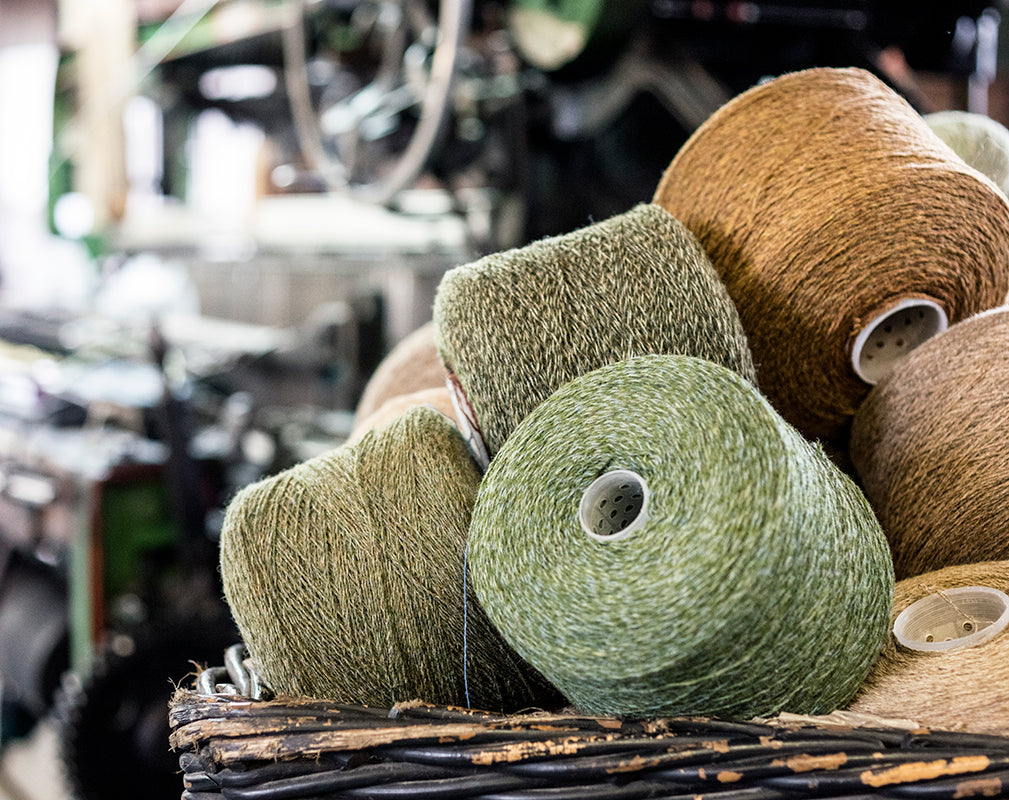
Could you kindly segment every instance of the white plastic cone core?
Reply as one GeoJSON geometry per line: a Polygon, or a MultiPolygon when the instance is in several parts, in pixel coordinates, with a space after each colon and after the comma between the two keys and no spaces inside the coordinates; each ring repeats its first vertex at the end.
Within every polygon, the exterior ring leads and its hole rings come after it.
{"type": "Polygon", "coordinates": [[[868,384],[875,385],[905,356],[923,342],[948,328],[948,318],[946,312],[935,302],[921,298],[908,298],[901,301],[869,322],[857,335],[852,345],[851,360],[855,373],[868,384]]]}
{"type": "Polygon", "coordinates": [[[605,473],[593,481],[584,491],[579,507],[579,521],[584,531],[591,537],[599,541],[613,541],[625,538],[642,527],[648,518],[648,508],[649,490],[643,477],[631,470],[617,469],[605,473]]]}
{"type": "Polygon", "coordinates": [[[898,642],[906,648],[922,651],[945,651],[980,645],[994,637],[1009,625],[1009,596],[994,587],[966,586],[947,589],[920,599],[903,610],[894,621],[893,632],[898,642]]]}

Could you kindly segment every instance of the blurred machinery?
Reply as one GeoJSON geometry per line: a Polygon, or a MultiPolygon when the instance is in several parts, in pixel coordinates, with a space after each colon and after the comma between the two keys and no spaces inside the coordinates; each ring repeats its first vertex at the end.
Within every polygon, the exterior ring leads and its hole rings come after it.
{"type": "MultiPolygon", "coordinates": [[[[240,486],[342,441],[348,418],[293,406],[271,406],[263,396],[257,409],[249,391],[234,388],[248,370],[281,380],[296,375],[303,388],[326,378],[305,366],[305,341],[287,331],[192,317],[145,326],[126,326],[103,319],[8,314],[3,317],[0,356],[0,670],[4,742],[20,736],[48,714],[58,718],[68,777],[80,797],[179,796],[176,766],[166,748],[166,702],[173,685],[237,637],[222,600],[216,566],[216,539],[227,498],[240,486]]],[[[340,355],[328,352],[325,361],[337,364],[340,355]]]]}
{"type": "Polygon", "coordinates": [[[196,31],[213,27],[212,11],[178,42],[159,68],[160,79],[175,90],[162,106],[169,117],[212,107],[263,126],[274,145],[272,191],[328,190],[406,209],[414,197],[401,190],[420,186],[445,190],[458,214],[489,212],[489,223],[473,228],[477,248],[496,248],[563,231],[625,209],[630,203],[649,198],[657,176],[692,130],[728,98],[765,77],[808,66],[860,66],[879,73],[922,109],[952,100],[984,113],[985,93],[994,76],[999,12],[998,2],[697,2],[693,0],[511,0],[299,0],[261,27],[257,37],[204,50],[196,31]],[[251,59],[275,74],[274,90],[257,97],[227,96],[228,68],[246,67],[251,59]],[[915,76],[930,74],[957,79],[972,96],[935,99],[915,76]]]}
{"type": "MultiPolygon", "coordinates": [[[[766,76],[814,65],[862,66],[880,74],[924,112],[946,101],[983,111],[996,60],[999,7],[994,2],[699,2],[692,0],[187,0],[137,3],[137,93],[157,119],[135,135],[158,144],[124,173],[128,197],[93,247],[108,276],[123,275],[133,259],[146,254],[181,261],[199,292],[202,315],[4,314],[0,320],[0,671],[3,741],[20,735],[48,714],[60,719],[66,769],[80,798],[179,797],[177,766],[167,749],[167,698],[199,659],[212,660],[237,637],[220,595],[215,538],[227,500],[240,486],[342,442],[361,386],[389,347],[425,319],[439,276],[454,263],[608,217],[650,197],[664,168],[688,135],[728,98],[766,76]],[[193,131],[205,111],[260,132],[254,203],[239,220],[224,186],[226,227],[214,227],[205,206],[186,212],[199,177],[192,167],[193,131]],[[928,75],[939,75],[955,95],[936,100],[928,75]]],[[[82,102],[81,75],[69,53],[57,89],[58,122],[82,102]]],[[[70,190],[88,149],[61,151],[58,137],[53,194],[70,190]]],[[[128,293],[111,305],[130,306],[128,293]]]]}

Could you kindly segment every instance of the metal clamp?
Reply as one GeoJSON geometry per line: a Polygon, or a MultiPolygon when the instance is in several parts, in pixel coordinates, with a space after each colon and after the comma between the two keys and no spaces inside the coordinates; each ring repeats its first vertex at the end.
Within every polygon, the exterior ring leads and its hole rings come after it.
{"type": "Polygon", "coordinates": [[[263,683],[256,670],[255,663],[249,656],[244,644],[238,643],[229,647],[224,653],[224,666],[209,667],[201,672],[197,678],[196,689],[198,694],[208,696],[224,696],[257,700],[269,699],[273,693],[271,689],[263,683]]]}

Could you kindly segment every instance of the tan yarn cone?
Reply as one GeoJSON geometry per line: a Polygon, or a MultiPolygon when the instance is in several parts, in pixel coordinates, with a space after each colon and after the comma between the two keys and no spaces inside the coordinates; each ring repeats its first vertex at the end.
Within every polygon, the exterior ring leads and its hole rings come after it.
{"type": "Polygon", "coordinates": [[[395,396],[388,399],[374,411],[362,419],[356,419],[350,436],[347,441],[348,444],[356,443],[369,431],[389,423],[414,406],[423,405],[431,406],[453,421],[456,421],[456,413],[449,390],[445,385],[416,391],[407,394],[395,396]]]}
{"type": "Polygon", "coordinates": [[[744,92],[716,111],[686,142],[662,176],[653,200],[670,211],[700,239],[735,302],[752,349],[760,387],[783,416],[809,437],[838,438],[870,387],[852,368],[852,347],[861,331],[905,300],[934,302],[952,323],[1003,302],[1009,290],[1009,202],[988,178],[965,164],[929,127],[907,102],[869,72],[858,69],[816,68],[788,74],[744,92]]]}
{"type": "MultiPolygon", "coordinates": [[[[926,652],[905,648],[892,635],[879,659],[848,710],[860,713],[913,720],[925,727],[952,731],[1009,735],[1009,629],[1004,629],[988,641],[972,647],[934,652],[926,652]]],[[[926,596],[963,586],[985,586],[1009,593],[1009,561],[993,561],[950,567],[903,580],[896,585],[892,619],[913,603],[926,596]]]]}
{"type": "Polygon", "coordinates": [[[401,339],[381,361],[367,382],[355,410],[355,428],[390,399],[426,389],[445,387],[446,382],[445,370],[440,361],[435,343],[434,323],[429,321],[401,339]]]}
{"type": "Polygon", "coordinates": [[[1009,316],[1009,308],[1001,307],[956,324],[910,353],[868,396],[855,415],[848,449],[865,493],[881,522],[891,548],[898,580],[951,565],[1009,558],[1009,316]]]}
{"type": "Polygon", "coordinates": [[[923,119],[936,134],[970,165],[989,177],[1005,193],[1009,193],[1009,130],[1001,123],[983,113],[958,110],[944,110],[924,115],[923,119]]]}
{"type": "Polygon", "coordinates": [[[345,445],[242,490],[229,505],[221,537],[220,564],[226,598],[244,640],[268,684],[278,693],[381,706],[417,699],[438,704],[471,706],[495,711],[516,710],[556,695],[509,649],[486,618],[464,580],[464,552],[467,530],[480,475],[453,423],[431,407],[416,406],[383,427],[368,432],[356,446],[345,445]]]}

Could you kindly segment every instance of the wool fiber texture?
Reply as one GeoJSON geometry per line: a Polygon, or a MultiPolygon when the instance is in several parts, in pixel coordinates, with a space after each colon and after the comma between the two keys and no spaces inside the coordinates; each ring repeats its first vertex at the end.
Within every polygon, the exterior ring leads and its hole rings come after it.
{"type": "Polygon", "coordinates": [[[355,410],[355,432],[360,432],[365,420],[390,399],[428,389],[445,387],[446,376],[435,345],[433,321],[429,321],[400,340],[379,363],[366,384],[355,410]]]}
{"type": "Polygon", "coordinates": [[[469,567],[480,602],[511,645],[586,714],[641,716],[702,714],[746,718],[788,712],[804,714],[827,713],[850,701],[884,645],[894,584],[889,549],[870,507],[855,483],[779,416],[753,385],[722,365],[690,356],[640,356],[604,367],[567,383],[523,420],[492,461],[479,490],[470,529],[469,567]],[[650,492],[645,524],[623,539],[602,542],[587,535],[578,521],[581,497],[596,478],[613,469],[631,470],[644,478],[650,492]]]}
{"type": "MultiPolygon", "coordinates": [[[[986,642],[972,647],[934,652],[925,652],[903,647],[891,633],[880,658],[849,708],[853,712],[910,719],[925,727],[940,730],[1009,736],[1009,629],[1004,629],[986,642]]],[[[1009,561],[1002,560],[953,566],[905,579],[896,584],[891,624],[904,609],[925,596],[964,586],[985,586],[1009,593],[1009,561]]]]}
{"type": "Polygon", "coordinates": [[[1009,130],[1001,123],[984,114],[960,110],[945,110],[926,114],[923,118],[933,132],[969,165],[988,177],[1005,193],[1009,193],[1009,130]]]}
{"type": "Polygon", "coordinates": [[[371,430],[386,425],[414,406],[425,405],[432,407],[456,423],[456,413],[449,390],[445,385],[437,386],[391,397],[383,402],[379,407],[363,418],[356,418],[350,435],[347,440],[348,445],[355,443],[371,430]]]}
{"type": "Polygon", "coordinates": [[[1009,353],[1009,307],[1001,307],[957,323],[912,351],[873,389],[855,415],[848,448],[862,487],[877,513],[892,550],[898,580],[952,565],[1009,559],[1009,353]]]}
{"type": "Polygon", "coordinates": [[[853,370],[850,346],[861,330],[904,299],[935,301],[952,323],[1005,302],[1009,284],[1009,202],[989,179],[968,165],[943,142],[907,102],[872,74],[862,69],[816,68],[788,74],[747,90],[725,104],[691,135],[666,169],[653,200],[669,210],[700,239],[735,302],[757,364],[760,388],[783,416],[809,438],[843,439],[847,424],[870,388],[853,370]]]}
{"type": "MultiPolygon", "coordinates": [[[[371,430],[355,446],[342,446],[242,490],[229,505],[221,538],[220,561],[226,599],[245,642],[268,684],[278,693],[385,707],[413,699],[444,705],[465,705],[463,658],[464,546],[480,474],[454,425],[435,409],[418,405],[383,427],[371,430]]],[[[505,645],[468,588],[467,670],[471,704],[478,708],[509,712],[557,695],[505,645]]]]}
{"type": "Polygon", "coordinates": [[[716,272],[694,236],[668,212],[652,204],[641,204],[629,211],[571,233],[544,239],[455,268],[445,274],[436,293],[434,308],[437,344],[444,363],[456,376],[472,408],[489,455],[496,453],[515,426],[535,407],[569,380],[601,366],[632,356],[656,353],[679,353],[710,359],[754,380],[752,357],[736,310],[716,272]]]}

